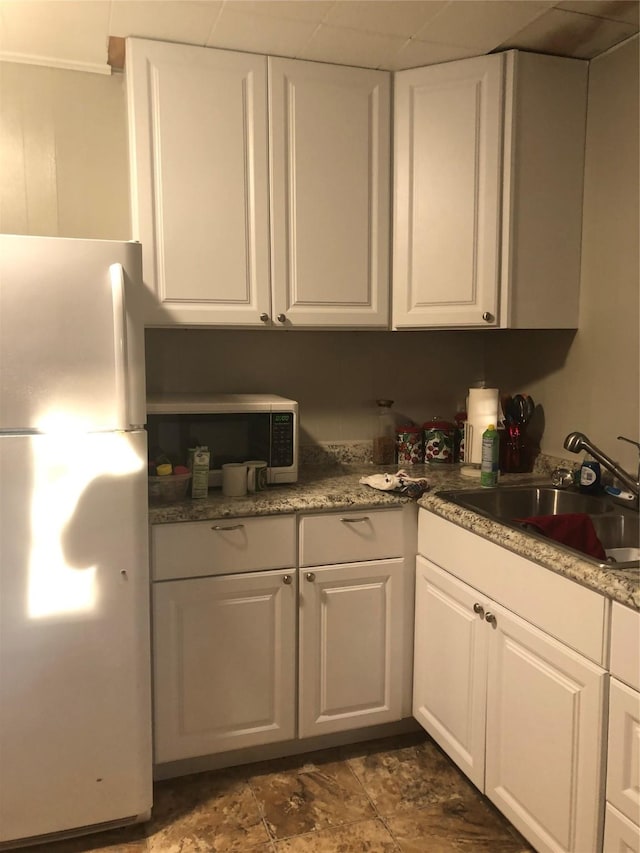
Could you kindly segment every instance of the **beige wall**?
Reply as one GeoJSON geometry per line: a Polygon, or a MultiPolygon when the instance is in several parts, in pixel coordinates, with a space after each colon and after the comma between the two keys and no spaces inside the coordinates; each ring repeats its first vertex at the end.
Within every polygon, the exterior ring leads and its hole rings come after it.
{"type": "MultiPolygon", "coordinates": [[[[619,433],[638,438],[638,39],[592,62],[590,77],[580,331],[486,332],[328,332],[153,330],[147,332],[148,383],[151,390],[271,391],[299,399],[305,440],[328,441],[370,438],[375,397],[391,397],[400,413],[419,421],[433,415],[452,416],[470,384],[482,379],[506,392],[529,392],[538,404],[535,428],[543,432],[542,449],[561,456],[564,435],[578,428],[630,467],[635,466],[635,453],[614,440],[619,433]]],[[[0,63],[0,231],[121,239],[130,237],[124,78],[0,63]]]]}
{"type": "Polygon", "coordinates": [[[128,166],[124,77],[75,72],[43,67],[0,62],[0,232],[38,235],[108,239],[130,239],[128,166]]]}
{"type": "Polygon", "coordinates": [[[639,223],[639,107],[638,36],[620,47],[590,63],[585,180],[580,315],[580,328],[571,342],[564,333],[506,333],[505,340],[491,339],[487,354],[487,369],[500,375],[507,385],[517,373],[533,397],[544,405],[543,449],[554,455],[568,455],[561,444],[568,431],[583,431],[600,447],[634,472],[639,458],[636,449],[615,439],[620,434],[640,441],[639,391],[640,387],[639,303],[640,275],[638,247],[639,223]]]}

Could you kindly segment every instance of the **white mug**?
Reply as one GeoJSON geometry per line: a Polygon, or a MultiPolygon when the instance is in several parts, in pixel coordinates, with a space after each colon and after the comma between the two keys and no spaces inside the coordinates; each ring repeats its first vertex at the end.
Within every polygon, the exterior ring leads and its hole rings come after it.
{"type": "Polygon", "coordinates": [[[266,488],[267,482],[267,462],[262,460],[251,460],[245,463],[248,467],[247,478],[247,488],[249,493],[262,491],[266,488]]]}
{"type": "Polygon", "coordinates": [[[246,464],[242,463],[227,463],[222,465],[222,491],[225,496],[234,497],[244,496],[247,492],[247,475],[248,469],[246,464]]]}

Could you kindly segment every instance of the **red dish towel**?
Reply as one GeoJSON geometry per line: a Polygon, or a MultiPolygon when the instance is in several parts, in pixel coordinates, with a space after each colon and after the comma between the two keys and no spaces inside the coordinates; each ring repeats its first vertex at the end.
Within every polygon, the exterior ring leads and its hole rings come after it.
{"type": "Polygon", "coordinates": [[[530,525],[549,538],[588,555],[601,560],[606,560],[606,553],[596,533],[591,518],[586,514],[575,513],[571,514],[547,515],[515,520],[521,524],[530,525]]]}

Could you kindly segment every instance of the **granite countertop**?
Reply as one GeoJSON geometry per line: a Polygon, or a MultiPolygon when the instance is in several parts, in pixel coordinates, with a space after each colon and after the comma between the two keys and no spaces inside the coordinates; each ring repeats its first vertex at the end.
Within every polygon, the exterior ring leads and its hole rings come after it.
{"type": "MultiPolygon", "coordinates": [[[[361,476],[398,470],[393,466],[377,467],[371,463],[307,466],[301,469],[298,483],[269,486],[265,491],[238,498],[223,497],[220,489],[212,489],[206,499],[188,500],[171,504],[149,506],[149,524],[158,524],[303,512],[391,507],[413,502],[411,498],[396,493],[380,491],[358,482],[361,476]]],[[[426,476],[431,489],[418,500],[418,505],[551,570],[564,575],[620,603],[640,610],[640,572],[632,570],[601,569],[544,541],[459,507],[439,497],[437,492],[446,489],[479,488],[479,481],[462,476],[459,465],[424,465],[411,467],[412,476],[426,476]]],[[[535,484],[549,484],[549,476],[539,472],[530,474],[509,474],[500,476],[500,485],[535,484]]]]}

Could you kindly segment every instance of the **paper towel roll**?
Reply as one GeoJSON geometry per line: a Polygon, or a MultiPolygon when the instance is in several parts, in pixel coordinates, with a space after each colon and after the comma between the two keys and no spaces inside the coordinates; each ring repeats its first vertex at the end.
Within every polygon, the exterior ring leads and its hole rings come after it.
{"type": "Polygon", "coordinates": [[[498,426],[499,407],[499,389],[493,388],[469,388],[467,411],[467,428],[465,434],[465,463],[480,464],[482,459],[482,435],[490,423],[498,426]]]}

